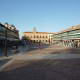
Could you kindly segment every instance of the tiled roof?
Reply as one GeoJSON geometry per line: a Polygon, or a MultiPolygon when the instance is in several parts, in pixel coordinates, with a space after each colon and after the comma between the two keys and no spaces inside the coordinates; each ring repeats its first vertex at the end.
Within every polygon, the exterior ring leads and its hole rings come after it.
{"type": "MultiPolygon", "coordinates": [[[[63,30],[59,32],[36,32],[35,33],[39,33],[50,34],[57,34],[70,31],[78,29],[80,29],[80,23],[79,25],[71,26],[70,28],[63,30]]],[[[25,33],[33,33],[35,32],[24,32],[25,33]]]]}
{"type": "Polygon", "coordinates": [[[55,34],[52,32],[23,32],[26,33],[38,33],[49,34],[55,34]]]}

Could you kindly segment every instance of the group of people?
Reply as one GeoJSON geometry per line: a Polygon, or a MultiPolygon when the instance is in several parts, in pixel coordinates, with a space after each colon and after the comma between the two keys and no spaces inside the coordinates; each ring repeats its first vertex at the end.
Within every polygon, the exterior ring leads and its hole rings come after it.
{"type": "Polygon", "coordinates": [[[61,45],[62,45],[66,47],[72,47],[75,48],[73,47],[77,48],[80,47],[80,43],[77,41],[68,41],[70,42],[66,41],[68,42],[61,42],[60,46],[61,45]]]}

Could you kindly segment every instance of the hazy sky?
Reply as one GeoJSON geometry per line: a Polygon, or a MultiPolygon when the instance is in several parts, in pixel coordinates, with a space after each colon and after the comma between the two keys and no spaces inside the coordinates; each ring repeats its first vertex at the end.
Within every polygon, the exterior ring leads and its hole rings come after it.
{"type": "Polygon", "coordinates": [[[65,29],[69,27],[70,26],[80,24],[80,0],[0,0],[0,22],[7,22],[11,24],[13,24],[21,31],[19,32],[31,31],[33,27],[36,27],[37,29],[37,31],[52,32],[57,32],[63,29],[65,29]]]}

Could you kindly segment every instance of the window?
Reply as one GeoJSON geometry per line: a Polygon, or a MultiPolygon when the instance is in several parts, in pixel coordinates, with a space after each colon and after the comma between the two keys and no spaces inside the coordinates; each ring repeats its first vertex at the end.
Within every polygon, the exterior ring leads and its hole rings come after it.
{"type": "Polygon", "coordinates": [[[38,41],[41,42],[41,40],[38,41]]]}
{"type": "Polygon", "coordinates": [[[35,40],[32,41],[35,42],[35,40]]]}
{"type": "Polygon", "coordinates": [[[39,38],[39,36],[36,37],[39,38]]]}
{"type": "Polygon", "coordinates": [[[35,34],[34,37],[35,39],[35,34]]]}
{"type": "Polygon", "coordinates": [[[43,37],[44,39],[44,36],[43,37]]]}
{"type": "Polygon", "coordinates": [[[37,40],[36,40],[37,42],[39,41],[37,40]]]}
{"type": "Polygon", "coordinates": [[[31,37],[32,39],[32,36],[31,37]]]}
{"type": "Polygon", "coordinates": [[[0,32],[5,32],[5,29],[7,28],[0,26],[0,32]]]}
{"type": "Polygon", "coordinates": [[[47,39],[47,36],[46,37],[47,39]]]}
{"type": "Polygon", "coordinates": [[[47,43],[47,40],[46,41],[47,43]]]}
{"type": "Polygon", "coordinates": [[[41,36],[40,37],[41,39],[41,36]]]}

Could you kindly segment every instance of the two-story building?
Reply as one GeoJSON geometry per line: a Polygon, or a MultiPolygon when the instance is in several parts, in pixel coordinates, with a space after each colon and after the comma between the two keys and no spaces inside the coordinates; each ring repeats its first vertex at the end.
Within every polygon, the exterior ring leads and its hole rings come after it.
{"type": "Polygon", "coordinates": [[[72,26],[69,28],[60,32],[55,33],[53,36],[53,40],[54,44],[58,44],[62,43],[62,45],[74,47],[78,46],[76,47],[79,47],[80,45],[80,25],[75,25],[77,26],[72,26]]]}
{"type": "Polygon", "coordinates": [[[26,38],[28,38],[34,42],[39,42],[43,43],[48,44],[52,43],[52,35],[55,33],[47,32],[38,32],[34,30],[31,32],[25,32],[23,33],[26,38]]]}

